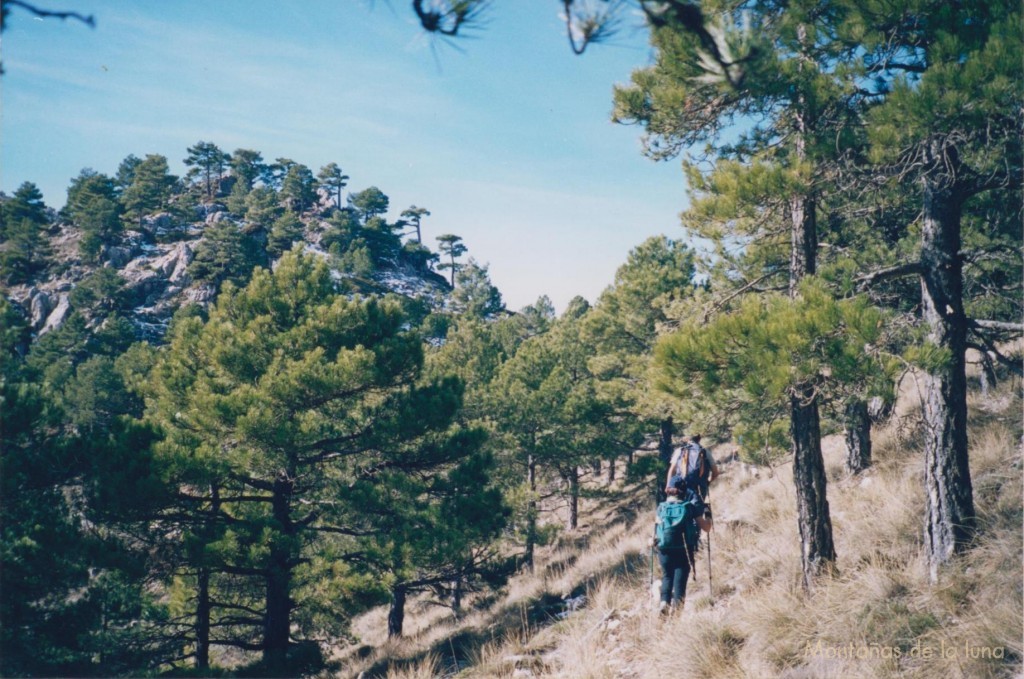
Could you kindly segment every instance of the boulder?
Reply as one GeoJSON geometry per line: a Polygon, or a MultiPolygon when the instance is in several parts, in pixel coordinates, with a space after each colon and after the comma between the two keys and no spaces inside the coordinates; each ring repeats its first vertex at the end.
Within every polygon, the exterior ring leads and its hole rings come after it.
{"type": "Polygon", "coordinates": [[[30,323],[33,330],[40,330],[53,308],[51,297],[46,292],[38,291],[34,288],[30,290],[30,323]]]}
{"type": "Polygon", "coordinates": [[[215,224],[228,219],[228,213],[223,211],[216,212],[212,212],[206,216],[205,220],[205,224],[210,225],[215,224]]]}
{"type": "Polygon", "coordinates": [[[184,278],[188,266],[194,258],[194,252],[188,243],[179,242],[163,255],[149,262],[149,266],[171,282],[177,282],[184,278]]]}
{"type": "Polygon", "coordinates": [[[69,298],[69,294],[63,293],[59,295],[59,300],[55,308],[49,313],[43,326],[39,331],[40,336],[51,330],[55,330],[62,326],[65,321],[70,314],[71,308],[69,298]]]}
{"type": "Polygon", "coordinates": [[[164,212],[154,214],[143,218],[143,228],[157,234],[175,230],[175,222],[173,216],[169,213],[164,212]]]}
{"type": "Polygon", "coordinates": [[[184,293],[184,298],[191,302],[204,305],[212,301],[216,294],[216,289],[213,285],[205,284],[187,289],[184,293]]]}
{"type": "Polygon", "coordinates": [[[103,258],[106,263],[116,268],[122,268],[131,260],[133,254],[131,249],[127,247],[115,246],[107,246],[103,254],[103,258]]]}

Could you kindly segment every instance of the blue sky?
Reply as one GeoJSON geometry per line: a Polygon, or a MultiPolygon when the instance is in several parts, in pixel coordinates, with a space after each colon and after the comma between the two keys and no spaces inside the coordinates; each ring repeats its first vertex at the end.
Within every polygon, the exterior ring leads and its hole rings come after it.
{"type": "Polygon", "coordinates": [[[49,205],[63,205],[69,180],[85,167],[112,174],[126,155],[167,155],[173,172],[183,174],[186,148],[199,140],[212,141],[228,152],[241,147],[259,150],[267,160],[285,156],[316,169],[335,161],[351,176],[349,190],[377,186],[391,198],[392,218],[409,205],[426,206],[433,214],[424,220],[425,240],[434,248],[437,234],[462,235],[470,256],[490,265],[491,278],[514,310],[547,293],[560,310],[577,293],[593,302],[633,247],[652,234],[682,237],[677,216],[687,202],[678,162],[655,163],[640,154],[640,129],[610,123],[612,84],[627,81],[631,70],[648,62],[650,53],[639,17],[629,17],[610,44],[592,47],[580,58],[568,48],[555,0],[497,0],[471,38],[449,42],[423,34],[406,0],[287,1],[241,0],[70,0],[62,5],[96,17],[95,31],[74,22],[40,21],[15,7],[3,37],[2,118],[0,188],[9,193],[24,181],[37,183],[49,205]]]}

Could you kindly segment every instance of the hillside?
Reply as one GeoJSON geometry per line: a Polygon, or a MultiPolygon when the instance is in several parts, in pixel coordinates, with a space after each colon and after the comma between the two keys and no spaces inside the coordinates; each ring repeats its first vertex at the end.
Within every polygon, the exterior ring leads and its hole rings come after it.
{"type": "MultiPolygon", "coordinates": [[[[268,234],[243,215],[231,213],[223,203],[196,206],[194,215],[160,213],[144,218],[136,228],[125,231],[116,244],[103,247],[96,259],[85,259],[80,252],[84,231],[73,223],[57,220],[43,231],[44,244],[36,249],[49,254],[45,266],[22,282],[0,286],[0,291],[19,307],[37,337],[61,327],[76,309],[72,297],[75,288],[103,269],[118,273],[120,308],[115,309],[131,322],[139,339],[160,341],[175,310],[188,303],[206,305],[217,297],[224,274],[202,276],[196,264],[197,253],[210,253],[223,246],[214,241],[223,235],[216,226],[231,228],[265,248],[268,234]]],[[[295,217],[294,246],[328,260],[345,289],[354,293],[377,294],[393,293],[412,299],[440,297],[450,289],[444,278],[427,267],[412,261],[402,249],[379,256],[379,265],[357,273],[347,269],[323,244],[324,234],[332,228],[329,205],[295,217]]],[[[221,258],[242,256],[243,242],[238,242],[236,252],[221,254],[221,258]]],[[[256,258],[247,265],[273,263],[256,258]]],[[[0,241],[0,250],[13,247],[0,241]]]]}
{"type": "Polygon", "coordinates": [[[930,587],[923,559],[920,518],[923,512],[922,455],[915,384],[907,377],[895,416],[874,431],[875,465],[852,479],[842,470],[843,442],[836,434],[823,440],[840,571],[805,597],[800,588],[799,548],[790,465],[759,469],[729,457],[727,444],[715,447],[723,461],[723,477],[712,490],[717,525],[712,537],[713,592],[709,592],[706,543],[689,586],[685,611],[669,619],[657,619],[651,602],[648,539],[653,504],[646,487],[626,484],[604,494],[604,480],[589,479],[590,490],[599,497],[586,502],[582,528],[544,550],[535,576],[519,575],[497,600],[484,599],[457,624],[424,602],[411,614],[404,640],[387,642],[383,615],[376,611],[357,620],[354,629],[364,643],[339,654],[347,669],[336,676],[386,676],[396,679],[442,676],[474,677],[786,677],[790,678],[857,677],[1018,677],[1022,670],[1022,533],[1020,381],[1013,380],[985,398],[976,393],[970,397],[971,468],[981,528],[975,546],[948,571],[940,587],[930,587]]]}

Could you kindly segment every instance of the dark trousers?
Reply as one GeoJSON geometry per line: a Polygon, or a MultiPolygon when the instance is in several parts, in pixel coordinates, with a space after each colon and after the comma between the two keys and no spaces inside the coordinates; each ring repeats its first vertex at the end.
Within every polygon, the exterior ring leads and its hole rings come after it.
{"type": "Polygon", "coordinates": [[[688,555],[686,550],[679,549],[666,552],[659,552],[659,561],[663,572],[660,593],[662,602],[676,604],[685,598],[687,582],[690,574],[690,564],[693,557],[692,553],[688,555]]]}

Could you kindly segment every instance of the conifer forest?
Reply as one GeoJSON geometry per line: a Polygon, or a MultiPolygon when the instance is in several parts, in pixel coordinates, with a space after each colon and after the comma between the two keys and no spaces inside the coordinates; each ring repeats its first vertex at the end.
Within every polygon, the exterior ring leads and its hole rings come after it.
{"type": "MultiPolygon", "coordinates": [[[[887,566],[914,574],[920,597],[965,592],[948,616],[924,603],[864,606],[862,640],[896,649],[884,671],[853,675],[809,663],[846,640],[806,630],[805,639],[775,644],[764,665],[742,665],[756,638],[719,602],[681,613],[714,617],[716,658],[700,676],[938,676],[911,650],[972,615],[982,630],[980,555],[1002,544],[1006,615],[985,627],[1002,646],[961,676],[1015,677],[1023,663],[1021,380],[1024,368],[1024,152],[1024,29],[1020,0],[546,0],[537,11],[562,12],[567,45],[580,61],[606,46],[623,14],[643,23],[651,58],[607,93],[612,120],[632,127],[649,158],[681,165],[688,199],[673,235],[638,239],[595,300],[578,296],[557,312],[549,296],[513,310],[469,243],[430,213],[431,195],[406,207],[340,157],[322,167],[202,139],[170,158],[141,147],[115,167],[80,170],[60,196],[44,196],[31,176],[0,198],[0,674],[5,677],[313,676],[657,676],[657,625],[643,626],[646,647],[618,665],[581,661],[556,671],[496,665],[466,639],[497,635],[467,625],[438,643],[427,669],[388,663],[424,636],[424,615],[464,620],[500,606],[524,582],[548,582],[557,546],[575,542],[593,547],[610,525],[596,507],[617,506],[638,542],[619,554],[620,596],[642,601],[647,616],[650,525],[672,451],[695,432],[715,451],[727,490],[714,487],[716,558],[729,564],[730,531],[777,531],[785,577],[764,573],[753,583],[701,563],[691,591],[751,592],[783,578],[788,606],[827,607],[846,584],[888,560],[882,542],[851,541],[851,503],[905,463],[908,482],[860,514],[907,526],[905,557],[887,566]],[[777,507],[740,522],[741,472],[784,494],[777,507]],[[915,502],[889,520],[889,501],[915,502]],[[1008,431],[996,446],[989,422],[1008,431]],[[902,401],[911,382],[918,401],[902,401]]],[[[388,10],[426,34],[473,50],[466,31],[488,41],[487,0],[417,0],[388,10]]],[[[88,8],[3,0],[3,26],[40,19],[68,31],[89,31],[88,8]]],[[[572,625],[573,606],[545,615],[540,593],[512,615],[523,630],[572,625]]],[[[586,627],[609,636],[610,612],[586,627]]],[[[776,618],[771,635],[807,623],[776,618]]]]}

